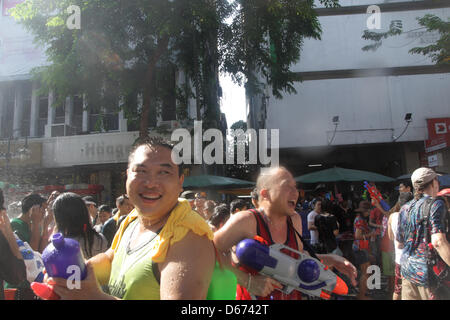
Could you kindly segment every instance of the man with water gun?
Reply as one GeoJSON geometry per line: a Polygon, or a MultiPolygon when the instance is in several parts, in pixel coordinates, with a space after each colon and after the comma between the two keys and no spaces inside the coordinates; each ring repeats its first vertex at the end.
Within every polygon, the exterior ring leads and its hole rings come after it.
{"type": "Polygon", "coordinates": [[[62,299],[81,300],[121,299],[128,300],[167,300],[172,299],[193,300],[206,298],[213,273],[215,262],[215,254],[212,242],[213,234],[205,220],[191,209],[188,201],[177,199],[181,192],[184,179],[182,167],[172,161],[172,146],[158,137],[139,140],[136,144],[129,157],[126,186],[127,194],[135,209],[125,218],[116,234],[111,247],[108,251],[91,258],[86,262],[87,276],[80,284],[80,288],[68,289],[64,278],[46,278],[45,283],[53,287],[54,292],[62,299]],[[99,285],[107,285],[109,295],[101,291],[99,285]]]}
{"type": "MultiPolygon", "coordinates": [[[[257,181],[257,186],[259,205],[258,210],[244,211],[234,214],[221,229],[215,233],[214,242],[216,247],[219,251],[226,252],[234,247],[244,239],[253,239],[256,235],[270,246],[277,244],[286,244],[291,250],[282,252],[297,260],[299,255],[293,251],[298,251],[306,254],[305,248],[300,236],[302,232],[302,224],[300,216],[295,211],[296,203],[299,195],[294,178],[290,172],[284,168],[270,168],[261,173],[257,181]]],[[[289,293],[280,291],[285,285],[271,277],[260,274],[239,264],[235,249],[233,250],[236,274],[238,279],[237,298],[242,300],[255,299],[271,299],[275,300],[292,299],[302,299],[299,290],[294,290],[289,293]]],[[[345,258],[331,254],[316,256],[329,268],[333,267],[350,278],[352,284],[356,286],[356,268],[345,258]]]]}

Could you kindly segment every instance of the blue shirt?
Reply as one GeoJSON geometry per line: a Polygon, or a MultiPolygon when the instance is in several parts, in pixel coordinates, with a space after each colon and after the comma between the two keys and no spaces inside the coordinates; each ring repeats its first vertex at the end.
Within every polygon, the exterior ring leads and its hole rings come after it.
{"type": "MultiPolygon", "coordinates": [[[[418,200],[413,200],[403,206],[400,211],[399,215],[398,232],[396,237],[397,241],[404,244],[403,253],[401,257],[401,273],[403,277],[419,286],[428,287],[428,269],[425,254],[428,243],[424,234],[424,227],[422,221],[423,216],[424,200],[430,196],[426,195],[418,200]]],[[[443,220],[446,214],[446,208],[443,200],[436,200],[431,207],[429,215],[428,230],[431,239],[431,234],[441,233],[445,233],[443,220]]]]}

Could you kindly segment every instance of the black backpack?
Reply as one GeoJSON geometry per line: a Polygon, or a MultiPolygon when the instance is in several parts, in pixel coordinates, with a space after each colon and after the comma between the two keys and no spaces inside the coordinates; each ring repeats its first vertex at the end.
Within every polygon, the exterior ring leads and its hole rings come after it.
{"type": "Polygon", "coordinates": [[[424,205],[422,221],[421,221],[424,227],[424,235],[427,242],[426,251],[425,255],[427,262],[430,289],[433,295],[436,300],[450,300],[450,268],[442,259],[439,255],[436,249],[432,248],[431,241],[431,236],[428,229],[430,211],[432,206],[437,200],[441,200],[444,202],[445,216],[443,219],[445,233],[448,241],[449,239],[449,228],[450,216],[448,210],[445,206],[445,200],[439,197],[435,198],[428,197],[424,201],[424,205]]]}

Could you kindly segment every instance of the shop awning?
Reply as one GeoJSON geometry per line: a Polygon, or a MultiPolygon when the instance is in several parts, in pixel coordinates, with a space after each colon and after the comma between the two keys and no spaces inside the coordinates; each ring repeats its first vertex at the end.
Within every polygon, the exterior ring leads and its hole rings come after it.
{"type": "Polygon", "coordinates": [[[342,168],[338,167],[327,169],[303,175],[295,178],[296,182],[307,183],[331,182],[346,181],[350,182],[355,181],[385,182],[392,182],[396,179],[376,173],[367,171],[358,170],[342,168]]]}
{"type": "Polygon", "coordinates": [[[243,180],[227,177],[211,175],[199,175],[197,176],[191,176],[185,177],[183,188],[186,189],[221,189],[219,190],[228,189],[249,188],[254,186],[255,184],[254,182],[243,180]]]}

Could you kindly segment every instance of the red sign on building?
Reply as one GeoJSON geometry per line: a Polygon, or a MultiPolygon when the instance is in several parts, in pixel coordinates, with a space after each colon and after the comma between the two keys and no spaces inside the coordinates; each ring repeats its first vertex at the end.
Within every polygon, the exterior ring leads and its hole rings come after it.
{"type": "Polygon", "coordinates": [[[425,149],[426,153],[430,153],[440,149],[444,149],[450,146],[450,118],[436,118],[432,119],[427,119],[428,136],[428,140],[425,141],[425,149]]]}
{"type": "Polygon", "coordinates": [[[9,9],[13,8],[17,5],[21,3],[25,2],[25,0],[3,0],[3,4],[2,9],[3,16],[10,16],[9,9]]]}

